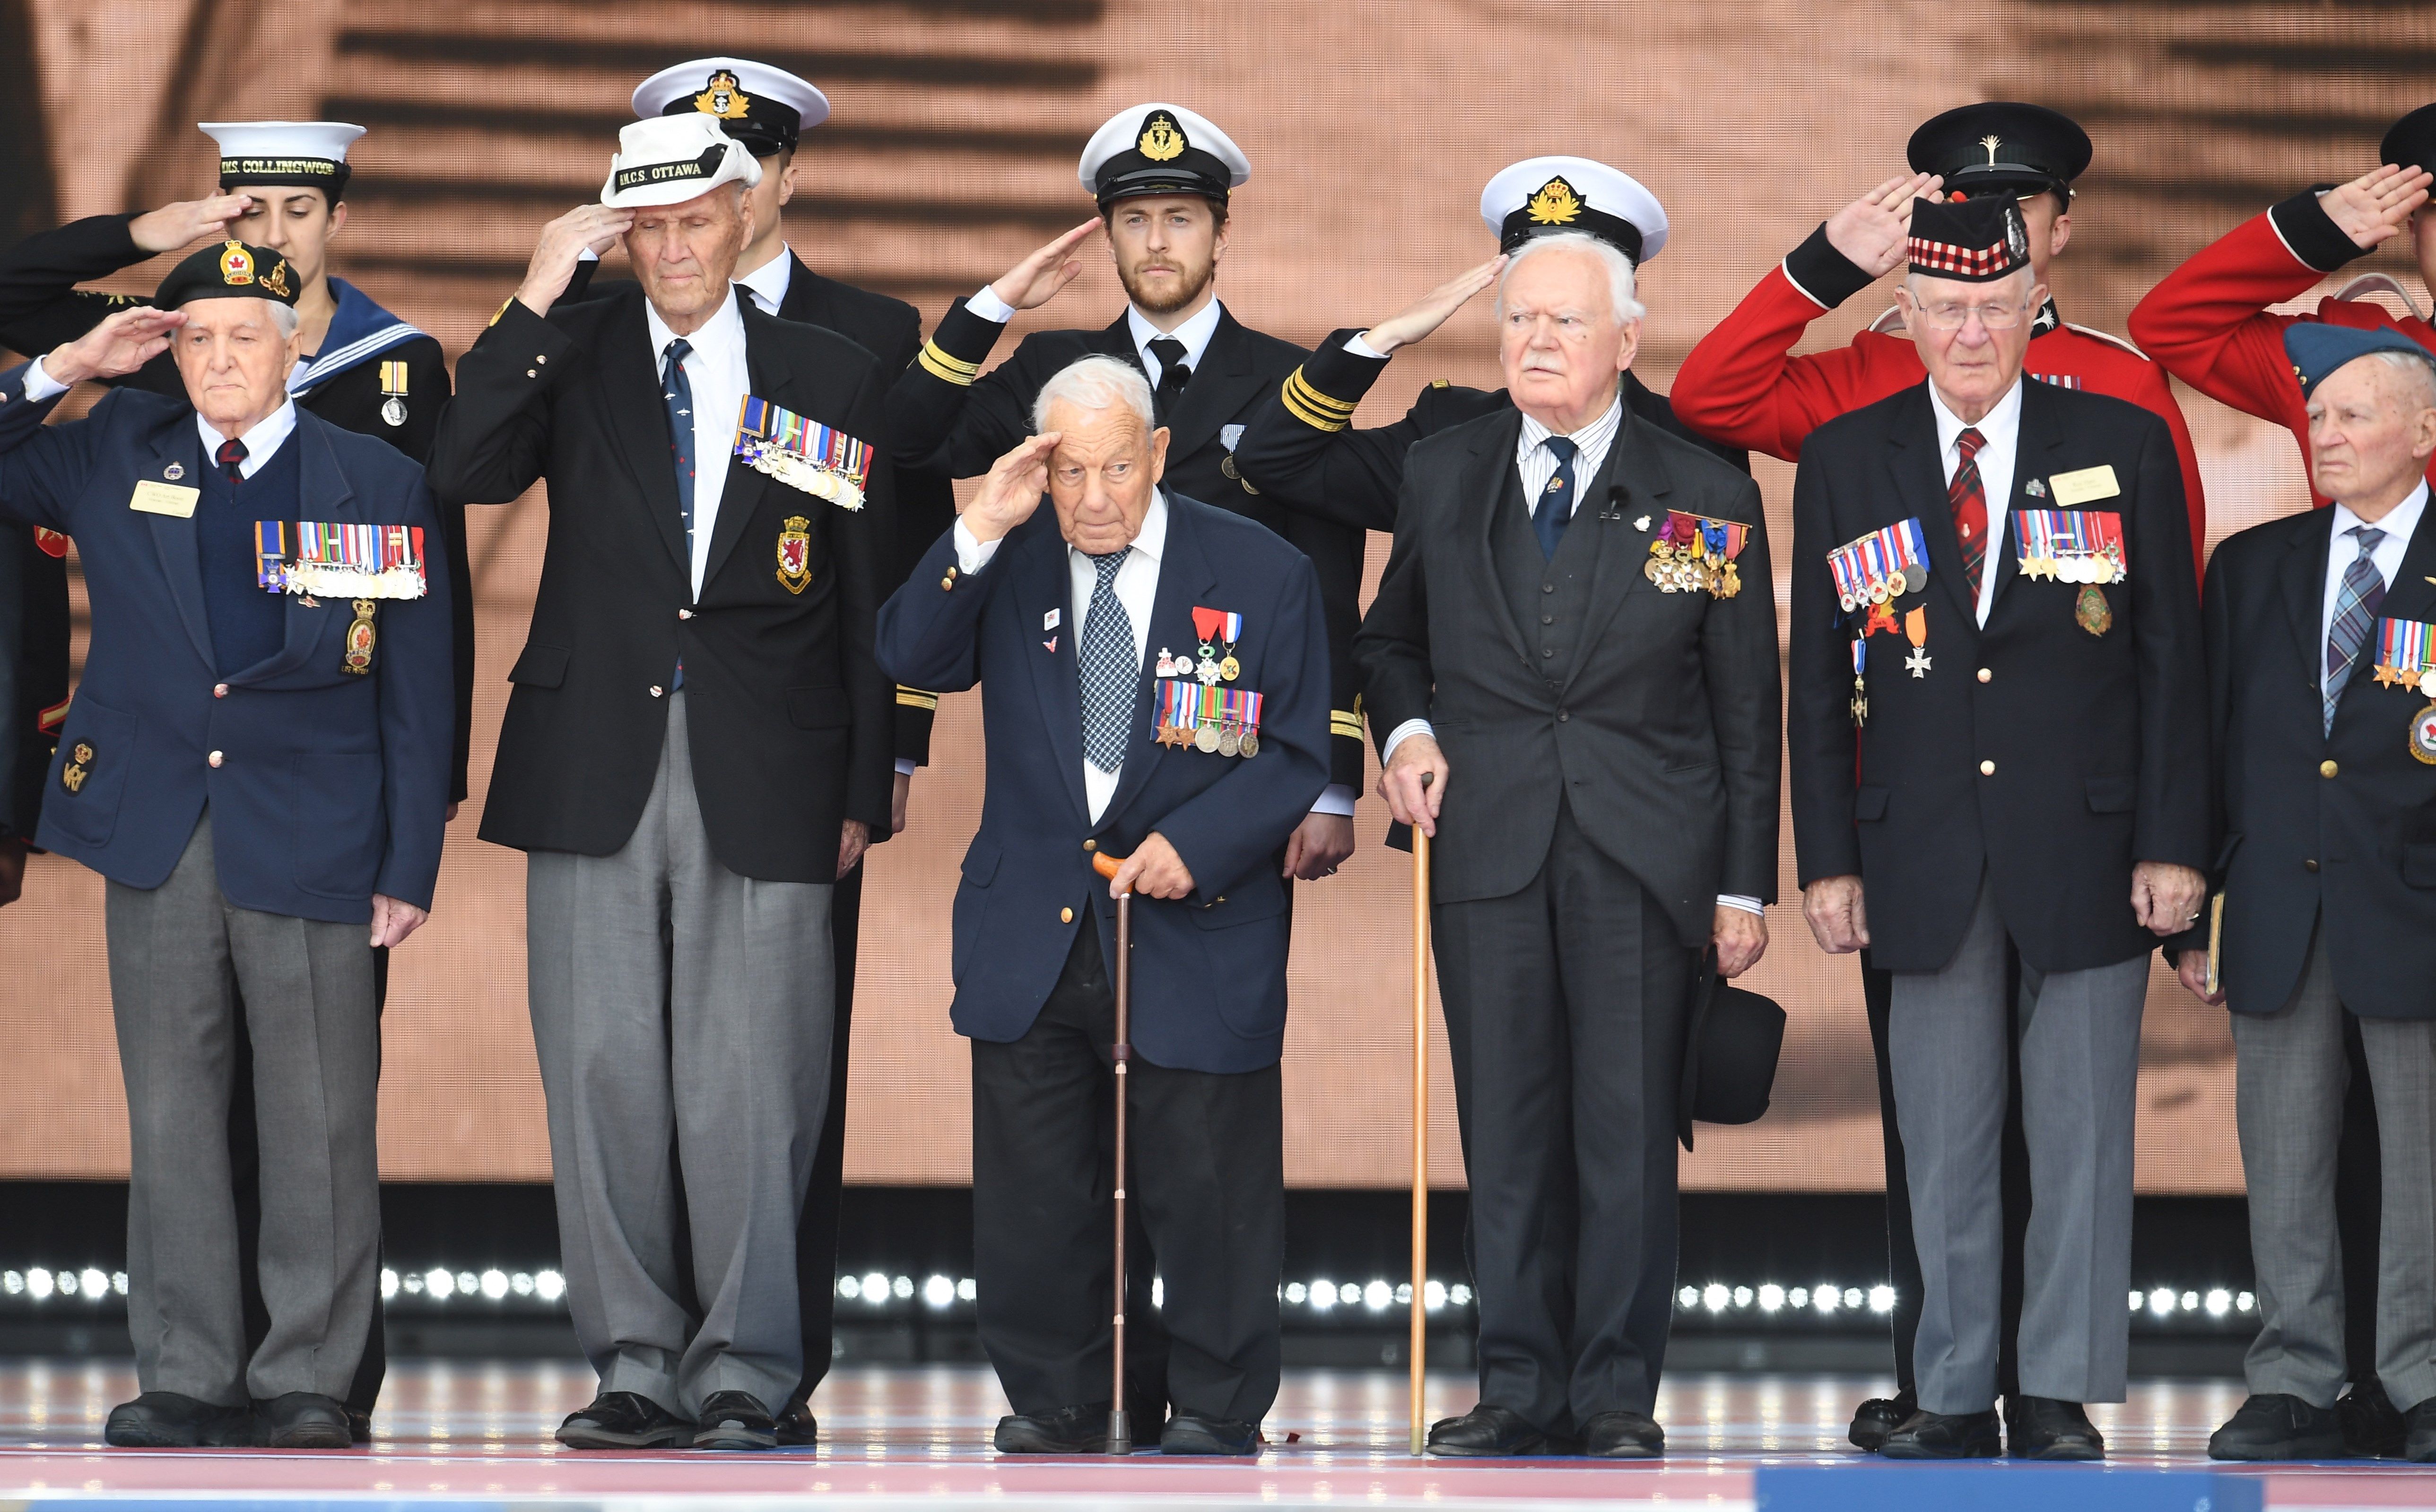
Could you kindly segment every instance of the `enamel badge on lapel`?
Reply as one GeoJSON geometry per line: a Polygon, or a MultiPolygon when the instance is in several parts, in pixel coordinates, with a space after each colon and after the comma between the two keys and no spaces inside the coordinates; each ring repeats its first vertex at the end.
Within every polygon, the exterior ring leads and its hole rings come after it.
{"type": "Polygon", "coordinates": [[[784,520],[776,544],[777,580],[791,594],[800,595],[809,583],[809,520],[803,516],[790,516],[784,520]]]}
{"type": "Polygon", "coordinates": [[[163,477],[167,480],[174,482],[183,478],[184,475],[184,469],[182,463],[173,461],[165,466],[163,477]]]}
{"type": "Polygon", "coordinates": [[[347,629],[345,650],[342,659],[342,670],[353,675],[367,675],[372,669],[376,639],[375,619],[376,600],[370,599],[357,599],[353,601],[354,619],[347,629]]]}

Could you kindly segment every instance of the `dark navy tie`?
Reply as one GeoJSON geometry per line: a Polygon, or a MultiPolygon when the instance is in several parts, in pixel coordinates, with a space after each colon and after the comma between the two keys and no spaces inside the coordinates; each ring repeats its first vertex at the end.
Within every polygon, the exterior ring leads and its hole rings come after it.
{"type": "Polygon", "coordinates": [[[1573,466],[1578,444],[1569,437],[1549,436],[1540,443],[1557,460],[1557,467],[1542,490],[1532,513],[1533,526],[1545,557],[1552,559],[1561,541],[1573,511],[1575,483],[1573,466]]]}
{"type": "Polygon", "coordinates": [[[1160,374],[1155,389],[1155,412],[1161,425],[1171,424],[1174,412],[1192,375],[1192,371],[1185,361],[1186,350],[1181,340],[1169,337],[1160,337],[1147,343],[1147,351],[1160,362],[1160,374]]]}
{"type": "MultiPolygon", "coordinates": [[[[694,531],[695,435],[692,420],[693,395],[682,363],[692,348],[687,340],[680,337],[670,341],[666,351],[661,383],[668,410],[675,479],[686,543],[685,571],[689,600],[694,531]]],[[[685,680],[681,659],[671,678],[671,688],[681,688],[685,680]]]]}

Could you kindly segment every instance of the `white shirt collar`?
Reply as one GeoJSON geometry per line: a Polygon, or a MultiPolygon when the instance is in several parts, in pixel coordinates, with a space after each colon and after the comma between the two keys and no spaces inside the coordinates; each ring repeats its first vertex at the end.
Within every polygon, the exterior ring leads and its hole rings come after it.
{"type": "MultiPolygon", "coordinates": [[[[247,456],[240,465],[240,477],[251,479],[275,454],[296,427],[296,408],[292,399],[287,399],[270,414],[255,425],[241,438],[247,449],[247,456]]],[[[227,439],[198,412],[196,422],[207,462],[214,459],[219,447],[227,439]]]]}
{"type": "MultiPolygon", "coordinates": [[[[1602,415],[1572,434],[1579,454],[1596,450],[1602,455],[1621,424],[1623,406],[1620,387],[1616,398],[1602,415]]],[[[1526,456],[1557,432],[1525,412],[1518,443],[1518,455],[1526,456]]]]}
{"type": "Polygon", "coordinates": [[[1958,418],[1947,406],[1932,379],[1927,385],[1938,432],[1941,456],[1952,451],[1961,431],[1968,426],[1978,429],[1983,438],[1992,440],[2000,436],[2010,439],[2018,434],[2024,380],[2019,374],[2007,391],[1978,422],[1967,423],[1958,418]]]}
{"type": "MultiPolygon", "coordinates": [[[[1128,548],[1140,552],[1155,565],[1162,558],[1168,519],[1167,505],[1163,489],[1155,488],[1153,498],[1138,533],[1128,548]]],[[[1089,557],[1069,543],[1069,550],[1074,559],[1088,563],[1089,557]]]]}
{"type": "Polygon", "coordinates": [[[2338,501],[2333,505],[2331,526],[2332,539],[2338,547],[2346,545],[2345,532],[2363,524],[2385,532],[2379,550],[2390,545],[2400,547],[2411,539],[2429,496],[2429,487],[2424,477],[2410,495],[2376,522],[2364,522],[2347,504],[2338,501]]]}
{"type": "Polygon", "coordinates": [[[1181,342],[1185,349],[1185,365],[1196,373],[1222,317],[1223,305],[1214,296],[1206,306],[1174,331],[1163,332],[1150,322],[1138,308],[1129,304],[1126,316],[1129,334],[1147,372],[1152,364],[1148,344],[1154,339],[1171,338],[1181,342]]]}
{"type": "Polygon", "coordinates": [[[769,313],[775,314],[782,305],[791,287],[795,259],[789,245],[783,243],[778,253],[750,272],[737,275],[734,281],[750,291],[769,313]]]}
{"type": "MultiPolygon", "coordinates": [[[[733,286],[719,310],[704,325],[685,338],[693,351],[704,355],[705,358],[720,357],[743,350],[745,335],[735,290],[733,286]]],[[[660,367],[669,343],[677,338],[647,298],[646,316],[655,372],[660,367]]]]}

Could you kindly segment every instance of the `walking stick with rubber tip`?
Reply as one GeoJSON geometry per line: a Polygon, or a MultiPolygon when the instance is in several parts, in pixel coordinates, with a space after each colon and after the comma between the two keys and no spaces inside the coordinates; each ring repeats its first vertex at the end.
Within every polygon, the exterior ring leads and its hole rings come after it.
{"type": "MultiPolygon", "coordinates": [[[[1430,838],[1417,823],[1412,828],[1413,878],[1413,1025],[1411,1306],[1409,1327],[1410,1449],[1417,1457],[1425,1451],[1425,1350],[1428,1210],[1428,1010],[1431,918],[1430,838]]],[[[1434,773],[1423,773],[1422,783],[1426,790],[1434,773]]]]}
{"type": "MultiPolygon", "coordinates": [[[[1113,969],[1115,1014],[1112,1063],[1115,1080],[1115,1110],[1113,1188],[1114,1221],[1112,1397],[1106,1452],[1111,1455],[1130,1455],[1132,1444],[1126,1400],[1126,1336],[1127,1259],[1126,1255],[1127,1086],[1130,1053],[1129,1030],[1129,994],[1132,892],[1129,888],[1117,898],[1116,958],[1113,969]]],[[[1125,860],[1100,851],[1093,856],[1093,870],[1113,880],[1125,860]]]]}

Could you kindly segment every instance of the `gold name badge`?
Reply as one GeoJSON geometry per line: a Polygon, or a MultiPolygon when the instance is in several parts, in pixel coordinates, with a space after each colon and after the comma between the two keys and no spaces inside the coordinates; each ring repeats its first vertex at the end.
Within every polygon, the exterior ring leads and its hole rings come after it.
{"type": "Polygon", "coordinates": [[[200,495],[200,489],[170,484],[149,479],[136,482],[130,505],[130,510],[189,519],[194,513],[200,495]]]}
{"type": "Polygon", "coordinates": [[[2071,508],[2100,499],[2119,496],[2121,490],[2111,463],[2094,467],[2052,475],[2049,483],[2056,504],[2061,507],[2071,508]]]}

